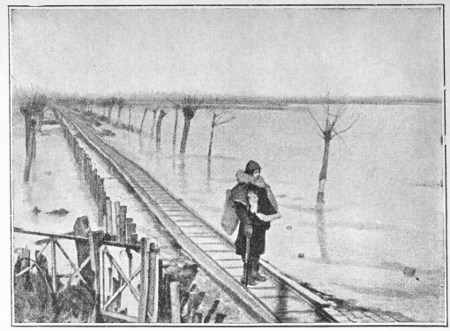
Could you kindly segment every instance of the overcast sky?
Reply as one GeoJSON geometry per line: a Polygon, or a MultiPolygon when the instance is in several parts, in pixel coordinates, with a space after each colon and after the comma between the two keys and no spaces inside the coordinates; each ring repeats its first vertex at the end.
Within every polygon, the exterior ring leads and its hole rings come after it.
{"type": "Polygon", "coordinates": [[[374,7],[337,9],[302,7],[205,7],[163,8],[159,7],[117,8],[49,8],[13,9],[11,13],[11,64],[14,80],[26,85],[33,84],[40,87],[63,92],[122,93],[145,91],[281,96],[321,96],[329,89],[332,95],[368,96],[377,95],[391,95],[440,96],[442,83],[442,30],[440,9],[431,7],[410,8],[374,7]]]}

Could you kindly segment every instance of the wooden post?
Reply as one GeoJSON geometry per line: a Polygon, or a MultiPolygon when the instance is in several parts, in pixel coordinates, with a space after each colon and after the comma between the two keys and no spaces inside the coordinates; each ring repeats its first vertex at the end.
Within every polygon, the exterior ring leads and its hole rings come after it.
{"type": "Polygon", "coordinates": [[[103,178],[99,178],[98,193],[98,204],[97,202],[98,210],[98,226],[103,228],[104,224],[105,206],[105,194],[106,196],[104,189],[104,180],[103,178]]]}
{"type": "Polygon", "coordinates": [[[140,293],[140,297],[138,311],[138,323],[145,323],[147,319],[148,304],[149,284],[149,276],[150,254],[150,240],[147,238],[141,238],[141,274],[140,293]]]}
{"type": "Polygon", "coordinates": [[[120,230],[119,237],[120,239],[118,240],[122,243],[125,243],[126,241],[126,222],[127,206],[120,206],[119,217],[119,226],[120,230]]]}
{"type": "Polygon", "coordinates": [[[113,283],[112,276],[112,267],[108,267],[108,289],[107,300],[109,300],[112,295],[112,287],[113,283]]]}
{"type": "Polygon", "coordinates": [[[105,280],[106,276],[105,271],[105,257],[104,246],[100,247],[100,273],[101,287],[100,289],[101,293],[101,297],[100,308],[103,309],[103,307],[106,301],[106,293],[105,280]]]}
{"type": "Polygon", "coordinates": [[[162,305],[161,312],[166,312],[164,313],[170,312],[171,296],[170,288],[170,284],[173,278],[172,274],[165,274],[163,278],[163,288],[162,292],[163,296],[162,300],[162,305]]]}
{"type": "Polygon", "coordinates": [[[90,175],[90,190],[91,194],[93,197],[95,202],[96,202],[95,191],[96,184],[97,170],[95,169],[93,169],[90,175]]]}
{"type": "Polygon", "coordinates": [[[101,179],[100,176],[98,174],[97,168],[95,171],[96,173],[95,179],[94,186],[93,190],[94,200],[98,208],[99,204],[99,200],[100,202],[99,196],[100,190],[99,192],[100,180],[101,179]]]}
{"type": "MultiPolygon", "coordinates": [[[[14,270],[16,274],[20,273],[21,271],[30,267],[30,250],[27,248],[20,248],[19,250],[18,261],[15,263],[14,270]]],[[[14,284],[22,284],[24,288],[24,289],[28,289],[32,287],[30,273],[26,272],[22,277],[18,279],[14,278],[14,284]]]]}
{"type": "Polygon", "coordinates": [[[177,324],[181,323],[181,314],[180,307],[181,309],[180,300],[180,283],[178,282],[171,282],[170,285],[170,290],[171,312],[171,323],[177,323],[177,324]]]}
{"type": "Polygon", "coordinates": [[[222,323],[226,316],[225,314],[217,313],[216,315],[215,322],[213,323],[218,323],[218,324],[222,323]]]}
{"type": "Polygon", "coordinates": [[[117,201],[115,202],[114,203],[115,218],[114,225],[114,230],[115,240],[120,242],[120,203],[121,202],[117,201]]]}
{"type": "Polygon", "coordinates": [[[149,288],[149,292],[148,309],[150,313],[150,322],[156,323],[158,315],[158,301],[159,297],[158,292],[159,286],[158,281],[159,283],[159,247],[155,239],[150,245],[150,273],[149,288]]]}
{"type": "Polygon", "coordinates": [[[88,237],[90,249],[91,268],[94,273],[94,278],[93,289],[95,292],[95,300],[92,317],[90,320],[93,323],[100,322],[101,320],[100,310],[101,294],[101,276],[99,264],[99,248],[101,244],[101,239],[103,236],[103,231],[96,231],[94,232],[89,232],[88,237]]]}
{"type": "Polygon", "coordinates": [[[85,162],[86,154],[84,150],[85,149],[81,149],[80,162],[81,165],[80,166],[81,173],[83,176],[84,178],[85,168],[85,162]]]}
{"type": "Polygon", "coordinates": [[[126,223],[125,221],[126,226],[125,230],[126,234],[126,243],[132,243],[132,235],[136,233],[136,224],[134,223],[132,218],[126,218],[126,223]]]}
{"type": "Polygon", "coordinates": [[[52,274],[52,287],[55,294],[57,291],[57,279],[56,275],[57,271],[56,264],[56,246],[55,239],[53,238],[51,238],[51,254],[52,274]]]}
{"type": "Polygon", "coordinates": [[[209,310],[206,316],[205,315],[204,323],[208,323],[210,320],[212,316],[215,312],[216,311],[218,306],[220,302],[220,300],[215,300],[213,304],[209,310]]]}
{"type": "Polygon", "coordinates": [[[109,197],[105,197],[105,201],[106,217],[105,227],[106,233],[111,234],[109,235],[113,236],[113,232],[112,213],[112,203],[110,198],[109,197]]]}
{"type": "Polygon", "coordinates": [[[203,316],[202,313],[198,312],[197,312],[194,314],[193,323],[202,323],[203,316]]]}
{"type": "MultiPolygon", "coordinates": [[[[83,216],[78,218],[77,218],[74,224],[73,229],[75,236],[83,237],[87,238],[90,231],[91,231],[88,216],[83,216]]],[[[84,261],[90,256],[90,247],[88,242],[84,240],[75,240],[75,242],[77,253],[77,263],[80,267],[84,261]]],[[[85,279],[86,282],[89,287],[93,287],[94,280],[94,276],[92,270],[90,270],[90,261],[83,270],[80,271],[81,276],[85,279]]]]}
{"type": "Polygon", "coordinates": [[[87,156],[86,159],[85,176],[85,178],[88,182],[89,184],[90,174],[92,170],[92,163],[90,157],[87,156]]]}

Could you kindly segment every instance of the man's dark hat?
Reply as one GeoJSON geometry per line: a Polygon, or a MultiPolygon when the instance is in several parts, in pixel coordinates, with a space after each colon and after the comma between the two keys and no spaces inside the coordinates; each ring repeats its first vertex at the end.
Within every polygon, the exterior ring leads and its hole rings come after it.
{"type": "Polygon", "coordinates": [[[261,171],[261,166],[256,162],[252,160],[250,160],[247,164],[245,168],[245,173],[248,174],[253,174],[253,172],[257,170],[261,171]]]}

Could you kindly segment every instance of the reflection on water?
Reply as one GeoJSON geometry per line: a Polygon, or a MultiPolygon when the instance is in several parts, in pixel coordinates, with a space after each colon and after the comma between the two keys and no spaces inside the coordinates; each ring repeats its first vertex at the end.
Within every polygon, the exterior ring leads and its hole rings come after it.
{"type": "Polygon", "coordinates": [[[326,223],[325,208],[321,207],[317,207],[315,210],[316,219],[317,227],[317,237],[320,249],[320,252],[322,260],[326,263],[331,263],[331,261],[328,254],[327,247],[326,228],[326,223]]]}
{"type": "Polygon", "coordinates": [[[186,177],[186,168],[185,157],[184,155],[180,155],[179,158],[180,163],[179,166],[179,171],[180,187],[183,194],[187,194],[189,190],[188,183],[186,177]]]}
{"type": "Polygon", "coordinates": [[[211,158],[208,158],[207,161],[207,169],[206,184],[206,188],[208,193],[210,193],[212,192],[211,187],[211,158]]]}

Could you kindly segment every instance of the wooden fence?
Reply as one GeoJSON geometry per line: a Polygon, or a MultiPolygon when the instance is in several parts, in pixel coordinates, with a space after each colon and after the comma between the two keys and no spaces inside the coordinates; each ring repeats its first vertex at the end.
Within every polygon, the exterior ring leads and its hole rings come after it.
{"type": "Polygon", "coordinates": [[[79,141],[71,132],[65,123],[61,120],[64,136],[73,152],[76,163],[88,185],[89,189],[98,209],[97,225],[101,228],[114,239],[122,243],[127,243],[136,244],[138,241],[138,237],[135,224],[132,218],[127,217],[127,206],[121,205],[119,201],[114,202],[114,208],[110,197],[106,194],[105,187],[105,179],[98,175],[98,171],[94,167],[91,159],[84,149],[80,145],[79,141]]]}

